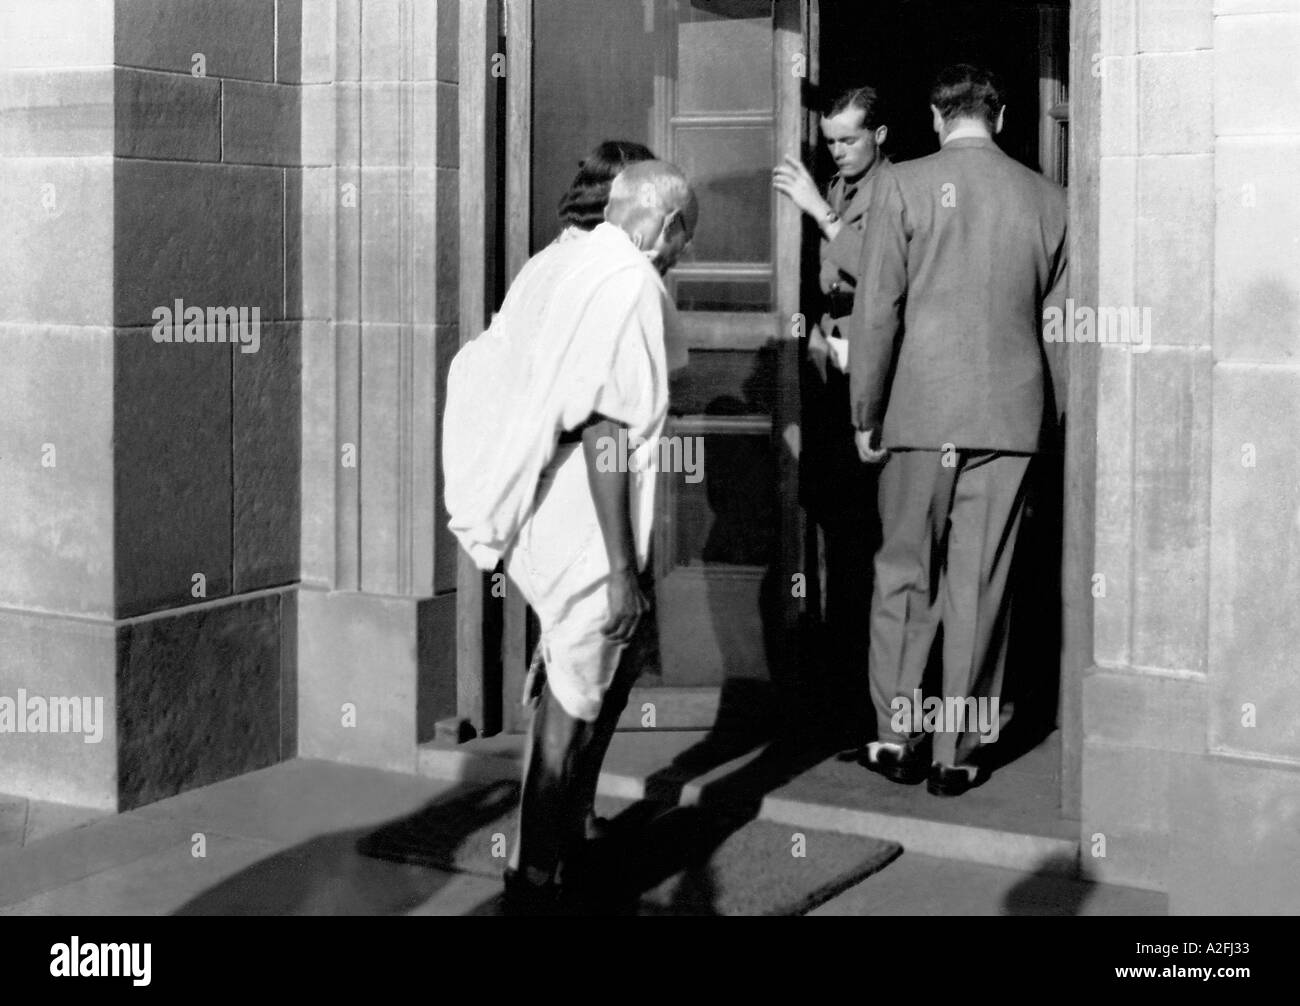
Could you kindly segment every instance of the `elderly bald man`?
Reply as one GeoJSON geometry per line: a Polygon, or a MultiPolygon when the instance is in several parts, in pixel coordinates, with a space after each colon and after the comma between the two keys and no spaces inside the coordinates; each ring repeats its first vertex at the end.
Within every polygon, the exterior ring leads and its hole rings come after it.
{"type": "Polygon", "coordinates": [[[569,900],[583,842],[599,769],[627,695],[626,673],[612,690],[618,667],[649,606],[637,576],[647,562],[653,520],[657,443],[667,414],[669,358],[678,360],[675,311],[661,280],[693,236],[698,213],[695,197],[682,171],[667,162],[649,161],[629,166],[613,181],[604,221],[586,235],[550,245],[530,260],[515,279],[491,328],[459,353],[451,368],[444,425],[444,467],[450,527],[482,570],[502,559],[510,579],[537,613],[542,632],[529,688],[535,702],[525,763],[518,838],[506,873],[507,905],[525,911],[558,909],[569,900]],[[609,464],[611,445],[633,445],[625,463],[609,464]]]}

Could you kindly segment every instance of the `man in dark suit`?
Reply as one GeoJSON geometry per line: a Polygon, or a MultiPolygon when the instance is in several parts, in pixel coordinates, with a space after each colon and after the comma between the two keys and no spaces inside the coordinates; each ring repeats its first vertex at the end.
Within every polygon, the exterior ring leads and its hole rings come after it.
{"type": "Polygon", "coordinates": [[[877,187],[871,207],[850,334],[852,416],[859,456],[868,464],[882,461],[879,496],[884,543],[877,555],[871,611],[870,684],[879,737],[863,751],[863,764],[897,782],[914,783],[928,777],[931,793],[956,796],[980,781],[974,698],[1004,722],[1006,710],[998,710],[1007,642],[1008,576],[1022,517],[1029,461],[1045,444],[1055,420],[1041,340],[1043,308],[1064,299],[1067,207],[1063,189],[1004,154],[992,139],[1002,128],[1004,106],[997,81],[987,70],[960,64],[941,72],[931,93],[931,108],[942,148],[934,155],[895,165],[877,187]],[[942,625],[942,715],[923,721],[917,705],[925,669],[942,625]]]}
{"type": "Polygon", "coordinates": [[[827,672],[819,725],[847,746],[857,747],[870,733],[870,705],[862,672],[868,658],[868,636],[861,615],[870,603],[872,558],[879,543],[879,522],[875,511],[876,469],[859,463],[850,420],[847,366],[847,329],[853,305],[867,212],[876,185],[890,160],[882,148],[889,134],[883,103],[875,88],[860,85],[836,97],[821,119],[821,132],[837,169],[823,198],[809,170],[791,155],[773,170],[773,186],[812,219],[820,229],[820,320],[808,331],[807,364],[800,378],[803,406],[800,457],[800,497],[820,535],[817,552],[827,633],[827,672]]]}

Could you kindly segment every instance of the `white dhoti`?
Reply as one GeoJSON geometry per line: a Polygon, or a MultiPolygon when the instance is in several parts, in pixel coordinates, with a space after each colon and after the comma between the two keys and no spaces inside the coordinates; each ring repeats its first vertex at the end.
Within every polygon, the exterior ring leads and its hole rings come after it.
{"type": "Polygon", "coordinates": [[[595,721],[626,644],[610,642],[601,631],[609,619],[608,587],[610,572],[607,553],[593,502],[581,443],[562,445],[539,481],[536,505],[506,557],[505,570],[538,616],[541,631],[540,642],[548,686],[567,714],[587,722],[595,721]]]}

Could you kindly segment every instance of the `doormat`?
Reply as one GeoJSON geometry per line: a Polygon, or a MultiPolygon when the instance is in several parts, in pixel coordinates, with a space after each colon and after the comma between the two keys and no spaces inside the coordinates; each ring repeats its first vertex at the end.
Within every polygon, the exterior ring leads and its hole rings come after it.
{"type": "MultiPolygon", "coordinates": [[[[701,806],[680,807],[646,802],[602,800],[598,809],[609,818],[609,836],[600,842],[601,890],[608,890],[611,902],[635,904],[634,915],[803,915],[888,865],[903,852],[899,843],[757,820],[746,808],[701,806]]],[[[412,816],[384,826],[359,840],[358,852],[369,857],[499,879],[516,836],[517,783],[500,782],[430,804],[412,816]]]]}

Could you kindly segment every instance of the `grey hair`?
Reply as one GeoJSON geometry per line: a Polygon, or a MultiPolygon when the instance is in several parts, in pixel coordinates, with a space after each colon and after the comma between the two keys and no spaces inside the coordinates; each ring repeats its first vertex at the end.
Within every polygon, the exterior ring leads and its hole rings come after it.
{"type": "Polygon", "coordinates": [[[685,175],[676,165],[660,160],[650,160],[629,165],[615,177],[611,184],[610,195],[606,216],[612,221],[637,217],[648,212],[660,216],[679,210],[686,219],[687,226],[693,230],[698,213],[698,204],[694,193],[685,175]]]}

